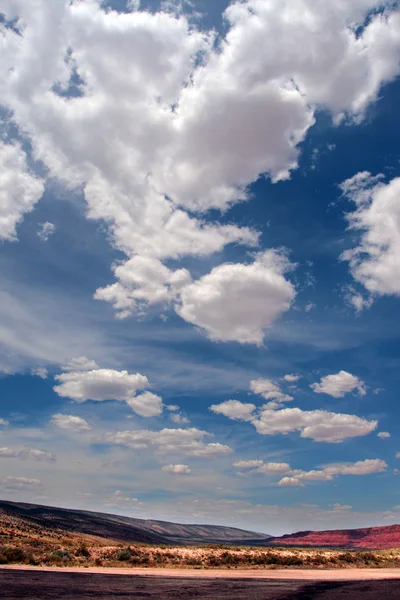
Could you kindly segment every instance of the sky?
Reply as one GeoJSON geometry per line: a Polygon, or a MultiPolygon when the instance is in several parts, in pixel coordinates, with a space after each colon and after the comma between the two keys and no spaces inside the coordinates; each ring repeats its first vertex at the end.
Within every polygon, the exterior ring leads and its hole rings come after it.
{"type": "Polygon", "coordinates": [[[400,13],[397,2],[370,0],[266,0],[173,2],[109,0],[0,0],[0,138],[0,498],[180,522],[225,524],[276,535],[301,530],[386,525],[400,522],[399,298],[400,294],[400,13]]]}

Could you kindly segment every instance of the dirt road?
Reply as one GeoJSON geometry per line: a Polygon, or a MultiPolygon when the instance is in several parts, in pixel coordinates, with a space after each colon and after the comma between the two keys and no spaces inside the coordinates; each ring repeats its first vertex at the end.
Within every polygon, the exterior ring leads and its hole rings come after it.
{"type": "Polygon", "coordinates": [[[393,573],[396,578],[384,579],[393,572],[380,572],[365,570],[361,572],[343,571],[257,571],[249,572],[243,577],[242,572],[218,571],[189,571],[139,570],[130,569],[128,576],[125,569],[112,570],[90,569],[41,569],[21,567],[17,568],[0,568],[0,598],[10,600],[209,600],[374,600],[398,600],[400,596],[400,572],[393,573]],[[318,575],[318,581],[314,575],[318,575]]]}
{"type": "Polygon", "coordinates": [[[87,568],[77,567],[41,567],[21,565],[5,565],[0,567],[3,570],[20,570],[24,571],[70,573],[141,576],[146,577],[169,577],[189,579],[193,578],[210,579],[262,579],[312,581],[357,581],[391,579],[400,579],[400,569],[393,568],[369,569],[357,569],[353,568],[343,569],[209,569],[133,568],[91,567],[87,568]]]}

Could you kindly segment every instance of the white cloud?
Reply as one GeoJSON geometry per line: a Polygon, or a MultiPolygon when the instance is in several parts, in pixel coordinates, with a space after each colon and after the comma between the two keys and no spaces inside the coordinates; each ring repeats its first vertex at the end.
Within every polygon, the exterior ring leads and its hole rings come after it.
{"type": "Polygon", "coordinates": [[[40,239],[45,242],[54,234],[57,228],[56,227],[53,223],[47,221],[40,224],[40,228],[37,234],[40,239]]]}
{"type": "Polygon", "coordinates": [[[16,143],[12,144],[4,144],[0,139],[0,239],[9,241],[13,241],[17,239],[16,227],[22,221],[24,213],[30,212],[42,195],[44,191],[44,187],[43,182],[32,174],[29,170],[27,165],[26,156],[20,145],[16,143]]]}
{"type": "Polygon", "coordinates": [[[268,475],[281,474],[285,474],[291,471],[291,466],[287,463],[264,463],[257,468],[255,472],[256,472],[268,475]]]}
{"type": "Polygon", "coordinates": [[[135,507],[142,504],[138,498],[134,497],[126,496],[125,493],[120,490],[116,490],[111,496],[107,498],[105,502],[105,506],[110,507],[115,507],[130,508],[135,507]]]}
{"type": "Polygon", "coordinates": [[[388,432],[380,432],[376,435],[381,439],[387,439],[391,437],[391,434],[388,432]]]}
{"type": "Polygon", "coordinates": [[[213,269],[210,274],[183,288],[181,295],[181,306],[177,308],[178,314],[187,321],[205,330],[209,338],[216,341],[236,341],[242,343],[262,344],[264,337],[264,329],[268,328],[281,314],[289,309],[295,296],[295,288],[283,275],[290,267],[290,263],[285,256],[275,251],[268,251],[257,256],[253,264],[224,264],[213,269]]]}
{"type": "Polygon", "coordinates": [[[262,466],[265,462],[262,460],[248,460],[246,461],[238,461],[234,463],[233,464],[234,467],[239,468],[246,468],[244,469],[250,468],[254,468],[262,466]]]}
{"type": "Polygon", "coordinates": [[[326,466],[319,470],[304,471],[298,470],[293,470],[291,475],[301,482],[306,481],[332,481],[335,477],[345,475],[358,476],[362,476],[384,472],[386,471],[388,466],[386,462],[380,459],[368,459],[352,463],[331,464],[326,466]]]}
{"type": "Polygon", "coordinates": [[[63,367],[64,372],[54,378],[61,383],[53,388],[59,396],[70,398],[80,403],[90,400],[99,401],[114,400],[123,401],[137,414],[143,417],[151,417],[160,415],[163,411],[163,402],[160,396],[148,391],[136,396],[136,392],[148,386],[149,382],[147,378],[139,373],[131,374],[126,371],[118,371],[110,369],[101,369],[95,362],[84,357],[74,358],[68,365],[63,367]]]}
{"type": "MultiPolygon", "coordinates": [[[[199,32],[179,13],[139,11],[139,2],[131,2],[132,12],[105,11],[98,2],[51,2],[43,0],[12,3],[8,0],[3,10],[7,19],[18,18],[21,25],[20,35],[2,25],[1,95],[5,106],[32,144],[33,158],[43,162],[49,177],[60,179],[70,189],[82,188],[88,207],[88,217],[106,222],[115,246],[126,255],[126,262],[114,267],[116,282],[97,291],[96,297],[111,302],[121,318],[149,303],[170,302],[183,293],[178,312],[183,318],[205,330],[210,338],[261,344],[264,329],[292,303],[294,291],[283,277],[256,276],[250,265],[222,265],[196,283],[190,283],[187,271],[166,267],[162,261],[188,256],[205,256],[222,249],[229,243],[257,244],[258,234],[245,228],[208,221],[195,214],[214,208],[224,209],[249,196],[247,186],[264,174],[276,181],[287,178],[298,163],[299,145],[312,125],[316,108],[325,108],[338,118],[345,112],[359,120],[370,102],[376,98],[382,84],[398,75],[400,17],[389,6],[384,14],[373,12],[382,5],[378,0],[333,1],[329,4],[307,0],[293,0],[282,7],[282,0],[234,2],[225,12],[226,34],[216,39],[214,32],[199,32]],[[206,295],[208,291],[222,294],[222,304],[206,295]],[[230,311],[225,315],[223,304],[231,293],[230,311]],[[249,309],[244,301],[246,288],[253,301],[249,309]],[[75,84],[73,74],[78,74],[83,83],[75,84]],[[75,87],[75,97],[68,97],[68,90],[75,87]]],[[[20,193],[8,193],[2,234],[13,237],[15,224],[41,194],[42,184],[31,178],[20,193]]],[[[17,156],[8,160],[19,181],[27,169],[20,149],[2,151],[17,156]]]]}
{"type": "Polygon", "coordinates": [[[6,420],[2,418],[0,418],[0,426],[7,427],[9,425],[9,421],[6,420]]]}
{"type": "Polygon", "coordinates": [[[336,512],[347,511],[352,510],[352,506],[350,505],[344,505],[337,503],[336,503],[332,505],[332,510],[336,512]]]}
{"type": "Polygon", "coordinates": [[[338,373],[322,377],[320,383],[315,383],[310,386],[314,391],[314,392],[319,394],[322,393],[327,394],[333,397],[338,398],[344,397],[346,394],[357,390],[360,395],[366,395],[365,383],[357,377],[343,370],[338,373]]]}
{"type": "Polygon", "coordinates": [[[7,447],[0,447],[0,458],[19,458],[23,460],[32,459],[36,461],[46,461],[51,462],[55,461],[55,456],[48,452],[41,450],[33,448],[12,449],[7,447]]]}
{"type": "Polygon", "coordinates": [[[321,410],[305,411],[299,408],[286,408],[282,409],[279,403],[269,403],[261,408],[250,418],[245,404],[236,407],[235,412],[236,416],[232,417],[225,409],[225,403],[212,406],[213,412],[219,412],[230,418],[239,419],[239,415],[242,408],[245,419],[240,419],[250,421],[259,434],[268,435],[286,434],[299,431],[302,438],[310,438],[317,442],[338,443],[350,438],[367,435],[377,428],[378,422],[365,419],[356,415],[337,413],[321,410]]]}
{"type": "Polygon", "coordinates": [[[70,430],[76,432],[82,432],[91,430],[91,427],[88,422],[84,419],[80,417],[72,415],[58,414],[52,415],[51,422],[52,424],[61,429],[70,430]]]}
{"type": "Polygon", "coordinates": [[[80,357],[72,358],[67,365],[62,366],[62,370],[67,371],[90,371],[95,370],[100,368],[95,361],[91,360],[84,356],[80,357]]]}
{"type": "Polygon", "coordinates": [[[155,258],[137,256],[114,268],[114,273],[119,282],[97,291],[94,298],[111,302],[117,311],[120,318],[125,318],[141,303],[154,304],[167,303],[176,297],[180,289],[191,282],[190,274],[186,269],[170,270],[155,258]]]}
{"type": "Polygon", "coordinates": [[[314,469],[309,471],[295,471],[294,474],[296,478],[300,481],[329,481],[333,480],[333,474],[325,472],[325,470],[316,470],[314,469]]]}
{"type": "Polygon", "coordinates": [[[398,200],[400,192],[400,178],[396,178],[385,184],[382,180],[384,176],[380,175],[373,177],[369,172],[361,172],[342,184],[343,193],[356,204],[356,210],[347,215],[350,229],[362,232],[358,245],[354,248],[343,253],[341,258],[349,262],[351,273],[354,279],[364,287],[369,297],[365,298],[355,291],[351,294],[354,305],[358,311],[370,306],[375,296],[384,295],[400,295],[400,285],[398,275],[398,266],[400,259],[400,210],[398,200]]]}
{"type": "Polygon", "coordinates": [[[367,435],[377,428],[377,421],[369,421],[365,419],[354,415],[328,412],[323,410],[305,411],[298,408],[294,408],[278,410],[271,410],[267,408],[261,412],[258,419],[252,422],[260,434],[267,435],[285,434],[296,431],[300,431],[301,438],[310,438],[317,442],[337,443],[350,438],[367,435]]]}
{"type": "Polygon", "coordinates": [[[148,391],[146,391],[140,395],[126,400],[127,405],[137,414],[143,417],[148,417],[157,416],[162,414],[163,408],[163,403],[161,397],[148,391]]]}
{"type": "Polygon", "coordinates": [[[251,421],[254,417],[254,412],[256,408],[255,404],[248,403],[246,404],[239,401],[233,400],[229,400],[217,405],[212,405],[209,409],[213,412],[217,414],[221,414],[229,418],[234,420],[251,421]]]}
{"type": "Polygon", "coordinates": [[[162,468],[163,471],[169,473],[180,475],[190,474],[192,472],[191,471],[187,465],[179,464],[176,465],[170,464],[163,467],[162,468]]]}
{"type": "Polygon", "coordinates": [[[194,456],[201,457],[211,457],[219,455],[225,455],[230,454],[234,451],[228,446],[223,444],[217,443],[209,443],[201,446],[194,445],[190,454],[194,456]]]}
{"type": "Polygon", "coordinates": [[[367,459],[367,460],[350,463],[330,464],[318,469],[307,471],[292,468],[288,463],[265,463],[261,460],[239,461],[232,466],[251,469],[249,474],[264,474],[269,476],[286,475],[278,483],[279,486],[301,486],[307,481],[313,481],[317,482],[326,481],[331,481],[336,477],[340,475],[346,475],[361,476],[384,472],[388,466],[385,461],[378,459],[367,459]]]}
{"type": "Polygon", "coordinates": [[[190,422],[189,418],[181,414],[173,414],[171,415],[170,416],[170,420],[176,424],[180,425],[189,424],[190,422]]]}
{"type": "Polygon", "coordinates": [[[42,487],[42,484],[40,480],[33,478],[17,477],[11,476],[7,476],[7,477],[0,479],[0,486],[4,487],[8,491],[28,490],[29,489],[42,487]]]}
{"type": "Polygon", "coordinates": [[[283,378],[286,382],[290,383],[294,383],[301,379],[301,375],[295,374],[288,374],[283,377],[283,378]]]}
{"type": "Polygon", "coordinates": [[[55,379],[60,383],[53,388],[59,396],[73,399],[75,401],[80,403],[90,400],[98,401],[113,400],[127,401],[131,399],[137,391],[146,387],[149,385],[148,378],[138,373],[131,374],[124,370],[120,371],[109,369],[96,369],[89,371],[69,371],[56,376],[55,379]]]}
{"type": "Polygon", "coordinates": [[[165,429],[159,431],[141,430],[120,431],[113,433],[108,433],[103,436],[102,441],[113,444],[121,445],[134,449],[142,449],[151,446],[155,446],[158,452],[165,454],[171,454],[176,453],[199,457],[208,457],[233,453],[232,449],[228,446],[217,443],[204,443],[204,438],[210,436],[207,432],[199,430],[195,428],[181,429],[165,429]]]}
{"type": "Polygon", "coordinates": [[[289,395],[282,393],[278,385],[274,384],[271,380],[265,378],[251,381],[250,386],[251,391],[255,394],[260,395],[267,400],[274,401],[280,404],[281,403],[292,401],[293,397],[289,395]]]}
{"type": "Polygon", "coordinates": [[[305,312],[307,312],[307,313],[314,309],[316,306],[316,304],[311,302],[309,303],[305,306],[305,312]]]}
{"type": "Polygon", "coordinates": [[[299,487],[303,486],[303,484],[298,478],[292,477],[284,477],[278,482],[278,486],[285,487],[299,487]]]}
{"type": "Polygon", "coordinates": [[[324,472],[325,472],[331,475],[366,475],[383,472],[387,469],[388,466],[385,461],[378,459],[368,459],[363,461],[359,461],[355,463],[346,463],[329,465],[324,468],[324,472]]]}
{"type": "Polygon", "coordinates": [[[39,367],[31,369],[31,374],[32,376],[36,376],[42,379],[47,379],[48,377],[48,371],[46,368],[42,367],[39,367]]]}

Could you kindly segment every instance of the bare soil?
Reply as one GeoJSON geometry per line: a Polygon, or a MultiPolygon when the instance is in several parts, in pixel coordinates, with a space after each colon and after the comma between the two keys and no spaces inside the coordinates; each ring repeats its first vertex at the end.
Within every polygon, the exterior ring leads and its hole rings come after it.
{"type": "MultiPolygon", "coordinates": [[[[21,568],[0,568],[0,597],[9,600],[148,600],[156,599],[165,600],[334,600],[397,600],[400,596],[400,579],[388,579],[356,581],[343,580],[329,581],[307,581],[297,579],[298,571],[285,573],[285,577],[269,572],[267,577],[250,577],[247,570],[245,579],[239,576],[227,578],[215,571],[205,578],[203,573],[187,578],[187,571],[179,572],[179,576],[168,576],[160,569],[157,574],[133,574],[131,569],[129,575],[113,573],[93,573],[86,570],[29,569],[21,568]],[[296,576],[295,580],[289,579],[286,575],[296,576]]],[[[332,572],[322,572],[327,579],[332,572]]],[[[363,570],[364,577],[368,577],[368,571],[363,570]]],[[[349,570],[342,575],[349,578],[349,570]]],[[[395,573],[396,577],[400,577],[400,573],[395,573]]]]}

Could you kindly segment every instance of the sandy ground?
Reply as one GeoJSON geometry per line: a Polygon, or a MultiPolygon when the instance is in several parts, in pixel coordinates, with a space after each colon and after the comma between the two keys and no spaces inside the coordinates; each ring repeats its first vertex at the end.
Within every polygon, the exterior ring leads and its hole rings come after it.
{"type": "MultiPolygon", "coordinates": [[[[393,579],[400,579],[400,569],[350,569],[270,569],[175,569],[153,568],[125,568],[91,567],[87,568],[77,567],[41,567],[21,565],[2,565],[0,570],[42,571],[49,572],[99,574],[161,577],[215,579],[260,579],[283,580],[312,581],[363,581],[393,579]]],[[[400,581],[399,583],[399,599],[400,597],[400,581]]]]}
{"type": "MultiPolygon", "coordinates": [[[[395,572],[396,579],[367,580],[368,571],[339,573],[343,580],[332,580],[333,571],[317,571],[319,578],[325,577],[324,581],[309,580],[315,572],[294,571],[278,572],[245,572],[245,578],[240,576],[242,572],[236,572],[233,577],[228,571],[208,572],[198,571],[187,576],[188,571],[176,571],[150,570],[129,570],[129,575],[125,575],[127,569],[110,569],[99,572],[87,569],[55,569],[48,570],[21,568],[0,568],[0,599],[9,600],[265,600],[400,600],[400,585],[399,574],[395,572]],[[362,580],[344,580],[344,576],[359,577],[364,576],[362,580]],[[297,573],[302,573],[304,580],[297,579],[297,573]],[[276,573],[284,575],[277,579],[276,573]]],[[[381,577],[389,576],[392,572],[380,572],[381,577]]]]}

